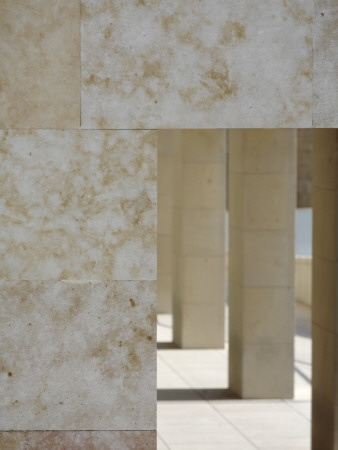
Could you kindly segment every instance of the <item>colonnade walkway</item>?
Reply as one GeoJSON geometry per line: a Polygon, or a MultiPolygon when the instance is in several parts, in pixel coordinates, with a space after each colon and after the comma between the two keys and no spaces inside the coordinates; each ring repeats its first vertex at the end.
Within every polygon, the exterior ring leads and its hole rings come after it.
{"type": "Polygon", "coordinates": [[[173,347],[172,340],[172,316],[163,314],[158,315],[158,430],[158,450],[251,450],[255,449],[284,450],[309,450],[311,446],[311,320],[309,307],[296,305],[296,316],[294,376],[294,400],[241,400],[234,397],[228,389],[228,345],[226,341],[225,350],[186,350],[173,347]]]}

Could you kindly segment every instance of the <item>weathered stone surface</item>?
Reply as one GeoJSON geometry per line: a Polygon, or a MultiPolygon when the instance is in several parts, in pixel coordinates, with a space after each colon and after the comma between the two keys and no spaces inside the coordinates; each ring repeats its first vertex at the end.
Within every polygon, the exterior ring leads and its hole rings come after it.
{"type": "Polygon", "coordinates": [[[119,281],[104,282],[30,281],[11,282],[1,281],[0,289],[0,430],[155,430],[156,423],[156,281],[119,281]]]}
{"type": "Polygon", "coordinates": [[[39,130],[35,131],[0,131],[0,247],[2,256],[0,260],[0,279],[12,280],[23,279],[69,279],[73,280],[156,279],[156,211],[157,133],[138,131],[65,131],[39,130]]]}
{"type": "Polygon", "coordinates": [[[73,431],[68,432],[58,431],[48,431],[36,432],[0,432],[0,448],[18,450],[32,449],[37,450],[109,450],[113,449],[124,450],[156,450],[156,431],[83,431],[79,432],[73,431]]]}
{"type": "Polygon", "coordinates": [[[338,127],[338,85],[337,81],[338,65],[338,3],[334,0],[314,0],[314,18],[313,25],[314,29],[313,54],[313,126],[317,128],[330,128],[338,127]]]}
{"type": "Polygon", "coordinates": [[[81,4],[82,68],[82,124],[84,128],[155,128],[310,127],[312,122],[312,2],[305,0],[273,0],[268,2],[237,0],[225,2],[221,0],[202,0],[197,3],[193,0],[162,2],[158,0],[133,0],[127,1],[83,0],[81,4]]]}
{"type": "Polygon", "coordinates": [[[0,2],[0,57],[1,61],[0,82],[0,128],[73,128],[80,126],[80,9],[79,0],[60,0],[56,2],[51,0],[5,0],[0,2]]]}

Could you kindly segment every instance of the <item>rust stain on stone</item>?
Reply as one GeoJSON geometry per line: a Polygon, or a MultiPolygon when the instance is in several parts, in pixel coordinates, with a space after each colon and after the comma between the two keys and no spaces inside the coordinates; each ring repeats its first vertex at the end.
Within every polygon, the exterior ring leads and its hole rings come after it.
{"type": "Polygon", "coordinates": [[[42,390],[37,396],[35,400],[35,402],[36,410],[35,415],[38,415],[42,412],[47,410],[47,405],[46,405],[42,402],[42,398],[43,392],[42,390]]]}
{"type": "Polygon", "coordinates": [[[87,6],[81,0],[80,5],[80,15],[82,20],[85,19],[89,19],[93,16],[92,15],[89,10],[87,6]]]}
{"type": "Polygon", "coordinates": [[[91,74],[85,81],[84,79],[84,84],[87,86],[93,86],[109,88],[110,84],[110,77],[107,77],[103,78],[99,77],[94,74],[91,74]]]}
{"type": "Polygon", "coordinates": [[[236,82],[230,79],[228,68],[224,63],[222,72],[221,70],[212,69],[206,72],[204,76],[200,79],[200,83],[209,93],[209,101],[219,101],[223,100],[227,97],[235,95],[237,92],[238,87],[236,82]]]}
{"type": "Polygon", "coordinates": [[[143,63],[142,67],[143,75],[145,78],[160,78],[164,76],[164,71],[163,73],[161,62],[158,60],[152,61],[144,60],[143,63]]]}
{"type": "Polygon", "coordinates": [[[308,71],[304,70],[300,72],[301,75],[307,77],[311,82],[312,80],[312,71],[308,71]]]}
{"type": "Polygon", "coordinates": [[[91,353],[90,356],[96,358],[107,358],[109,354],[109,351],[108,344],[106,341],[102,341],[102,343],[94,348],[91,353]]]}
{"type": "Polygon", "coordinates": [[[233,21],[227,21],[224,26],[222,32],[221,44],[227,44],[235,42],[242,40],[244,40],[246,37],[245,27],[241,24],[239,22],[233,21]]]}
{"type": "Polygon", "coordinates": [[[161,23],[162,27],[165,32],[168,32],[171,25],[178,24],[179,22],[179,17],[176,13],[176,15],[165,16],[161,18],[161,23]]]}
{"type": "Polygon", "coordinates": [[[140,195],[137,199],[133,200],[122,200],[121,205],[122,209],[127,217],[136,225],[140,223],[144,213],[152,208],[152,202],[145,191],[140,193],[140,195]]]}
{"type": "Polygon", "coordinates": [[[313,42],[313,41],[312,37],[306,36],[305,37],[305,41],[307,45],[312,46],[313,42]]]}
{"type": "Polygon", "coordinates": [[[140,360],[134,348],[132,346],[128,351],[128,356],[129,364],[133,367],[138,366],[136,367],[140,366],[140,360]]]}
{"type": "Polygon", "coordinates": [[[312,24],[312,17],[307,16],[304,9],[298,4],[295,4],[294,0],[291,3],[287,0],[283,0],[283,4],[287,11],[287,14],[299,23],[303,23],[312,24]]]}
{"type": "Polygon", "coordinates": [[[100,129],[104,129],[109,128],[107,121],[104,117],[101,117],[97,122],[98,126],[100,129]]]}
{"type": "Polygon", "coordinates": [[[106,28],[103,33],[104,34],[104,38],[107,39],[109,39],[110,38],[112,34],[112,30],[111,26],[110,26],[106,27],[106,28]]]}

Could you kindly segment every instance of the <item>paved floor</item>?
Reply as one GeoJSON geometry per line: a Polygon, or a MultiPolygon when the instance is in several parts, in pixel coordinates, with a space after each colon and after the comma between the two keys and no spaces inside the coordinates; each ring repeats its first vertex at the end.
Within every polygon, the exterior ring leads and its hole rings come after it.
{"type": "Polygon", "coordinates": [[[310,450],[311,416],[311,339],[310,310],[305,307],[297,307],[297,319],[295,339],[295,398],[291,400],[263,401],[233,399],[227,389],[228,383],[227,369],[228,349],[220,350],[183,350],[172,348],[172,327],[170,315],[158,315],[158,450],[247,450],[258,449],[281,450],[310,450]]]}

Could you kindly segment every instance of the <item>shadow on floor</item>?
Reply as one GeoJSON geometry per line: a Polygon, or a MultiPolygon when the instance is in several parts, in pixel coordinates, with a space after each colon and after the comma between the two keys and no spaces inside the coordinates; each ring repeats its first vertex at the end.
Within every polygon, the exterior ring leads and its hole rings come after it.
{"type": "Polygon", "coordinates": [[[179,349],[179,347],[175,344],[172,342],[158,342],[157,345],[157,350],[177,349],[179,349]]]}
{"type": "Polygon", "coordinates": [[[240,400],[240,398],[229,389],[175,389],[157,389],[157,401],[190,401],[199,400],[197,401],[206,400],[240,400]]]}

